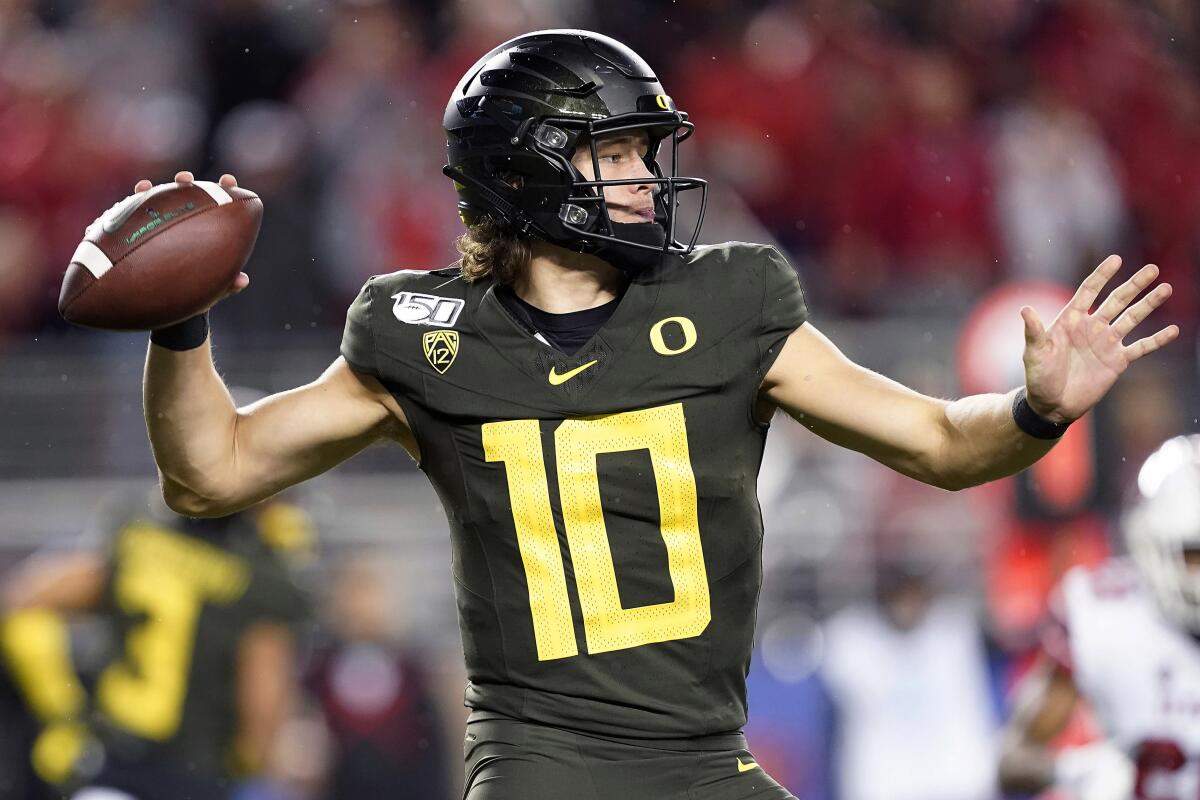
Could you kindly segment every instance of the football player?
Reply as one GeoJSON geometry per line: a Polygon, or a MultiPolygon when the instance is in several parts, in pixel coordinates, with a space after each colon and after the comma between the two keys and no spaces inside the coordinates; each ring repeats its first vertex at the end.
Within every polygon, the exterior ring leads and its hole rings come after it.
{"type": "Polygon", "coordinates": [[[1015,713],[1006,728],[999,776],[1003,790],[1032,793],[1057,785],[1074,800],[1172,800],[1200,795],[1200,582],[1200,435],[1170,439],[1148,459],[1138,473],[1136,494],[1121,523],[1132,559],[1115,559],[1094,570],[1076,568],[1063,577],[1055,623],[1049,627],[1042,660],[1021,683],[1015,713]],[[1050,747],[1068,723],[1080,697],[1092,707],[1104,738],[1099,742],[1055,754],[1050,747]]]}
{"type": "Polygon", "coordinates": [[[306,612],[307,598],[294,581],[286,553],[305,537],[307,518],[296,507],[273,501],[253,511],[216,519],[181,519],[164,508],[124,515],[104,546],[34,556],[21,564],[4,582],[0,647],[12,677],[41,726],[30,757],[41,779],[87,797],[132,800],[224,800],[237,779],[258,773],[290,708],[296,667],[295,628],[306,612]],[[77,676],[70,655],[66,621],[76,614],[96,614],[108,625],[116,639],[112,657],[87,688],[77,676]]]}
{"type": "MultiPolygon", "coordinates": [[[[1176,338],[1174,325],[1126,345],[1124,338],[1171,293],[1164,283],[1137,300],[1158,272],[1145,266],[1091,310],[1121,260],[1105,259],[1048,328],[1026,307],[1025,385],[1016,391],[949,402],[921,395],[851,362],[813,326],[794,270],[776,248],[740,243],[695,247],[699,227],[676,219],[680,192],[705,193],[704,181],[677,175],[679,148],[694,130],[643,58],[615,40],[583,30],[527,33],[488,52],[460,81],[445,110],[449,164],[466,228],[458,266],[433,272],[403,271],[371,278],[349,310],[340,357],[312,384],[236,409],[213,364],[205,315],[152,333],[144,379],[146,417],[165,497],[175,510],[199,516],[229,513],[330,468],[376,441],[388,438],[405,446],[438,490],[453,541],[453,572],[468,669],[467,796],[472,800],[576,797],[581,800],[782,798],[790,795],[758,768],[740,731],[746,719],[745,684],[761,575],[756,475],[769,422],[778,407],[820,435],[927,483],[956,490],[1016,472],[1044,455],[1069,423],[1092,408],[1130,363],[1176,338]]],[[[232,294],[248,285],[244,273],[229,287],[232,294]]]]}

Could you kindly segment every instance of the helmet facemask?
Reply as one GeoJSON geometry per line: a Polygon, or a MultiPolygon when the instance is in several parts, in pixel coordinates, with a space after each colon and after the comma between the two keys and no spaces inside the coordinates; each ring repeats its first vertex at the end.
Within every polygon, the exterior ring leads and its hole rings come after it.
{"type": "Polygon", "coordinates": [[[706,181],[677,174],[679,144],[690,136],[694,127],[675,105],[644,61],[621,43],[591,32],[562,30],[533,32],[497,47],[468,72],[448,104],[445,119],[449,162],[443,171],[457,183],[460,215],[468,226],[486,216],[517,236],[535,238],[578,252],[595,254],[623,268],[634,270],[639,259],[655,262],[668,253],[688,254],[696,245],[706,203],[706,181]],[[646,132],[650,146],[645,161],[650,177],[604,179],[595,150],[597,140],[626,132],[646,132]],[[604,193],[606,187],[653,183],[657,225],[615,222],[604,193]],[[701,189],[701,202],[694,227],[685,238],[677,216],[680,192],[701,189]],[[577,147],[590,146],[594,178],[589,181],[571,161],[577,147]]]}

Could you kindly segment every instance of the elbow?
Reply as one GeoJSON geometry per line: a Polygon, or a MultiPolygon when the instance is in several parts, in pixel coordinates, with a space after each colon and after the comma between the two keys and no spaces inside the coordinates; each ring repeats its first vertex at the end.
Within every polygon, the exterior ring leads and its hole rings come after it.
{"type": "Polygon", "coordinates": [[[160,484],[163,499],[168,508],[179,515],[198,518],[217,517],[227,515],[235,509],[218,499],[201,494],[163,477],[160,484]]]}
{"type": "Polygon", "coordinates": [[[910,477],[928,485],[951,492],[957,492],[976,485],[980,482],[973,479],[973,476],[962,470],[950,468],[946,459],[928,455],[922,458],[914,459],[906,468],[901,470],[910,477]]]}
{"type": "Polygon", "coordinates": [[[951,492],[958,492],[978,485],[978,482],[971,480],[969,476],[951,474],[953,475],[938,475],[930,484],[936,487],[951,492]]]}

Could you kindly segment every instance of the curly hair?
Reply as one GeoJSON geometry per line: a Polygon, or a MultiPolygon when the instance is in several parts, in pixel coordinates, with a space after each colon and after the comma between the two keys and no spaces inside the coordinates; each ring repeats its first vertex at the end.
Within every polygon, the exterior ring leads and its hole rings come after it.
{"type": "Polygon", "coordinates": [[[469,226],[456,242],[456,247],[461,256],[461,265],[464,279],[470,282],[490,277],[501,283],[511,283],[518,273],[526,267],[531,257],[530,242],[506,230],[498,223],[489,217],[485,217],[480,221],[469,226]]]}

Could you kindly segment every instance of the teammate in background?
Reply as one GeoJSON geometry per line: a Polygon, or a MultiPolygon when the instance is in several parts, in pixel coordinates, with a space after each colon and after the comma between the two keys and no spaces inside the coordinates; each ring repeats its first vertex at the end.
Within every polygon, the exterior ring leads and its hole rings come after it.
{"type": "Polygon", "coordinates": [[[1016,709],[1005,731],[999,778],[1003,791],[1033,793],[1056,786],[1074,800],[1172,800],[1197,797],[1200,787],[1200,434],[1170,439],[1148,458],[1138,474],[1137,493],[1120,522],[1132,559],[1115,559],[1096,569],[1075,568],[1063,578],[1055,622],[1046,633],[1044,657],[1019,687],[1016,709]],[[1054,753],[1051,745],[1068,723],[1079,699],[1085,700],[1093,710],[1104,738],[1095,744],[1054,753]]]}
{"type": "MultiPolygon", "coordinates": [[[[745,684],[761,577],[757,473],[768,423],[779,408],[818,434],[927,483],[954,490],[1015,473],[1042,457],[1069,423],[1095,406],[1130,363],[1176,338],[1174,325],[1125,345],[1124,338],[1171,294],[1165,283],[1150,290],[1158,270],[1146,266],[1091,308],[1122,262],[1106,258],[1048,328],[1026,307],[1025,385],[1019,391],[947,401],[923,396],[852,363],[811,324],[795,271],[774,247],[740,243],[698,247],[677,240],[677,195],[706,189],[702,180],[677,176],[679,146],[694,129],[644,61],[620,42],[581,30],[530,33],[495,48],[464,76],[445,110],[449,163],[466,229],[458,267],[430,272],[403,271],[370,279],[349,311],[341,357],[312,384],[237,409],[214,366],[204,314],[152,334],[144,380],[145,416],[166,500],[181,513],[220,516],[327,470],[380,439],[400,442],[418,461],[442,498],[452,535],[454,577],[468,669],[467,794],[469,800],[680,798],[715,800],[791,797],[757,766],[740,731],[746,719],[745,684]]],[[[249,283],[244,273],[229,287],[232,294],[249,283]]]]}
{"type": "Polygon", "coordinates": [[[255,774],[263,765],[293,698],[296,664],[295,627],[306,617],[307,598],[292,579],[287,553],[311,537],[306,516],[292,505],[273,501],[250,511],[219,519],[182,519],[161,508],[124,515],[102,547],[32,556],[3,582],[2,650],[10,674],[42,727],[30,757],[36,771],[46,782],[78,792],[73,796],[133,800],[220,800],[227,797],[235,781],[255,774]],[[97,614],[111,627],[113,655],[86,691],[72,663],[66,621],[80,614],[97,614]]]}

